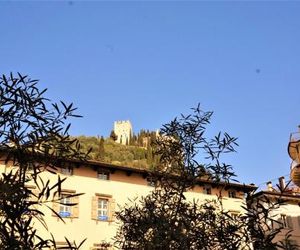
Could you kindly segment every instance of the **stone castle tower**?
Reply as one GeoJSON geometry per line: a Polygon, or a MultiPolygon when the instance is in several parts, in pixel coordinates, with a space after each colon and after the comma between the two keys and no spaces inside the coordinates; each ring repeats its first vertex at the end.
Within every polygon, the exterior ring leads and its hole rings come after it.
{"type": "Polygon", "coordinates": [[[124,145],[129,144],[130,140],[130,139],[132,136],[133,135],[131,122],[128,120],[126,121],[115,121],[114,124],[114,131],[117,136],[117,138],[116,142],[124,145]]]}

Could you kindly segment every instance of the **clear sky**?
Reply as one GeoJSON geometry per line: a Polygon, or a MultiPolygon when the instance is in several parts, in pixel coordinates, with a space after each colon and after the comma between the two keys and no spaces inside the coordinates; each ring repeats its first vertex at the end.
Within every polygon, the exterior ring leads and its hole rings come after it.
{"type": "Polygon", "coordinates": [[[136,133],[142,128],[155,130],[181,113],[186,113],[200,101],[204,110],[213,110],[214,114],[210,129],[211,133],[221,130],[239,138],[238,153],[231,156],[230,160],[241,182],[260,184],[267,181],[289,173],[290,160],[287,153],[287,148],[290,132],[296,131],[300,120],[300,3],[283,1],[277,2],[196,2],[146,1],[138,2],[82,2],[26,2],[0,1],[0,73],[19,72],[41,80],[41,87],[49,87],[48,96],[53,100],[62,100],[75,103],[84,118],[72,121],[72,134],[99,135],[108,136],[115,120],[131,120],[136,133]]]}

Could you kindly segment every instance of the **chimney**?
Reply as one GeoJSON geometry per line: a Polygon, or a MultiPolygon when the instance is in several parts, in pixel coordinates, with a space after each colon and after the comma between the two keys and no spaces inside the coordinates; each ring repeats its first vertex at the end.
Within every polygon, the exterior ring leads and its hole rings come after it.
{"type": "Polygon", "coordinates": [[[281,177],[277,180],[279,180],[279,186],[281,191],[282,191],[286,188],[285,179],[283,175],[282,177],[281,177]]]}
{"type": "Polygon", "coordinates": [[[273,191],[272,182],[270,181],[268,182],[267,183],[267,191],[273,192],[271,191],[273,191]]]}

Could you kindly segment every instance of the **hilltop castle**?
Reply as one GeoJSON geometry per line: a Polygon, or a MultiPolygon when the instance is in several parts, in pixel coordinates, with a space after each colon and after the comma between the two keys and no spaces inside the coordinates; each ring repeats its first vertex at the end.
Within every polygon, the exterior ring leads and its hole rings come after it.
{"type": "Polygon", "coordinates": [[[116,142],[121,144],[128,145],[133,134],[132,126],[130,121],[128,120],[126,121],[115,121],[114,124],[114,131],[117,136],[117,138],[116,142]]]}

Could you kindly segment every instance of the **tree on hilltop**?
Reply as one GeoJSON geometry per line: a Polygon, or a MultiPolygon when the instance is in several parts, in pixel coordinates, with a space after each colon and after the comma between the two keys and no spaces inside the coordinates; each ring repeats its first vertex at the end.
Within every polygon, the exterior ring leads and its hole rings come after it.
{"type": "Polygon", "coordinates": [[[102,135],[100,139],[99,138],[98,150],[96,155],[96,159],[100,161],[104,161],[105,154],[104,141],[105,141],[102,135]]]}
{"type": "Polygon", "coordinates": [[[114,141],[117,141],[118,137],[115,133],[113,129],[110,134],[110,138],[114,141]]]}

